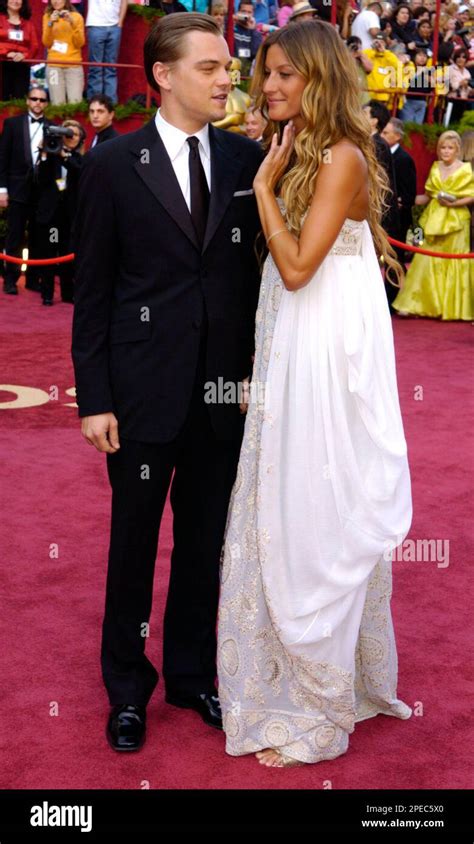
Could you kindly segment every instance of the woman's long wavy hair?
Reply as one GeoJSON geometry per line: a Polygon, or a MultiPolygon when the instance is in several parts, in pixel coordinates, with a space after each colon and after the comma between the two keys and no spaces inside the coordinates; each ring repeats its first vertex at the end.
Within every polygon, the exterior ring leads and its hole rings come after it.
{"type": "Polygon", "coordinates": [[[307,81],[301,99],[301,112],[305,126],[296,136],[294,150],[286,170],[276,190],[283,200],[290,229],[297,237],[300,233],[302,216],[309,207],[314,194],[316,178],[327,150],[343,138],[350,140],[362,151],[368,166],[369,209],[367,217],[377,253],[383,260],[388,271],[387,279],[393,284],[392,275],[402,284],[404,273],[381,225],[382,212],[389,207],[387,199],[391,192],[387,175],[377,160],[368,122],[361,107],[359,81],[354,61],[344,43],[331,24],[321,21],[306,21],[299,24],[282,28],[268,36],[258,52],[251,87],[251,94],[268,122],[263,135],[264,150],[268,147],[275,131],[280,141],[286,121],[278,122],[269,120],[266,98],[263,92],[267,51],[272,45],[278,44],[285,53],[290,63],[307,81]]]}

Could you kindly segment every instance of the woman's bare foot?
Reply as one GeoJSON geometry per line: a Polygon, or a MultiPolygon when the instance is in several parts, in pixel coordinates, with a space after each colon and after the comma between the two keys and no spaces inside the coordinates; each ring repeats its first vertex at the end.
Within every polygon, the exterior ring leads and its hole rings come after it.
{"type": "Polygon", "coordinates": [[[305,763],[299,760],[290,757],[280,752],[276,749],[271,748],[267,748],[261,751],[260,751],[255,754],[260,763],[268,767],[291,767],[304,765],[305,763]]]}
{"type": "Polygon", "coordinates": [[[281,757],[278,751],[272,748],[267,748],[255,754],[260,763],[268,767],[276,766],[277,762],[281,759],[281,757]]]}

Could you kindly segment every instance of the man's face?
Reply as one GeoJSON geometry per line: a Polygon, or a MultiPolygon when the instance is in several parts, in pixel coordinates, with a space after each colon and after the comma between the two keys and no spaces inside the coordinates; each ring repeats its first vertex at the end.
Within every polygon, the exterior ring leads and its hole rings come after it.
{"type": "Polygon", "coordinates": [[[30,91],[27,97],[27,102],[29,110],[38,118],[43,116],[45,110],[48,103],[47,97],[45,91],[40,88],[35,88],[30,91]]]}
{"type": "Polygon", "coordinates": [[[372,47],[376,53],[380,54],[380,55],[384,53],[385,51],[385,42],[381,39],[375,39],[372,43],[372,47]]]}
{"type": "Polygon", "coordinates": [[[363,112],[366,118],[370,129],[372,133],[377,132],[377,128],[378,124],[377,118],[372,117],[370,108],[368,105],[363,107],[363,112]]]}
{"type": "Polygon", "coordinates": [[[238,10],[238,15],[246,15],[248,19],[247,21],[238,21],[241,26],[246,27],[249,25],[249,20],[253,17],[254,11],[252,3],[243,3],[238,10]]]}
{"type": "Polygon", "coordinates": [[[161,87],[163,103],[167,107],[168,101],[175,114],[183,115],[186,119],[201,126],[221,119],[225,116],[227,97],[231,89],[231,82],[229,74],[231,59],[227,44],[223,36],[199,31],[191,31],[185,37],[185,43],[182,57],[172,65],[156,63],[153,68],[156,81],[161,87]]]}
{"type": "Polygon", "coordinates": [[[99,132],[106,128],[108,128],[112,123],[114,112],[109,112],[107,108],[102,104],[98,102],[91,102],[89,109],[89,116],[91,124],[96,131],[99,132]]]}
{"type": "Polygon", "coordinates": [[[380,134],[387,142],[391,146],[396,145],[394,144],[400,143],[400,138],[399,134],[395,131],[393,126],[391,122],[389,121],[384,129],[380,134]]]}

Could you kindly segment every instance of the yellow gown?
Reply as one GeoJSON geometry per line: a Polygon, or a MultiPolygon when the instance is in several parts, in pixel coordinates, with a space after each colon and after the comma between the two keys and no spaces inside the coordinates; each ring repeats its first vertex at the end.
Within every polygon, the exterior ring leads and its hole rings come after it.
{"type": "MultiPolygon", "coordinates": [[[[404,286],[393,302],[393,307],[397,310],[420,316],[439,317],[443,320],[474,320],[474,263],[472,259],[444,259],[415,254],[406,275],[404,286]]],[[[471,164],[467,161],[446,179],[442,180],[438,162],[433,163],[425,187],[425,192],[432,197],[419,219],[418,225],[423,229],[424,237],[421,248],[450,253],[468,253],[470,249],[470,207],[450,207],[440,205],[435,195],[440,191],[455,194],[457,198],[474,196],[474,177],[471,164]]]]}

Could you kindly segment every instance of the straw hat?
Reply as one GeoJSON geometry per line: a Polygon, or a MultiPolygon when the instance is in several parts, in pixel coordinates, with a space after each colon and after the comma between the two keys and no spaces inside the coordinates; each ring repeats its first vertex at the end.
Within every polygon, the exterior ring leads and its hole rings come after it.
{"type": "Polygon", "coordinates": [[[311,13],[315,16],[317,15],[317,11],[313,8],[307,0],[301,0],[294,4],[292,13],[289,18],[290,21],[293,20],[302,14],[311,13]]]}

